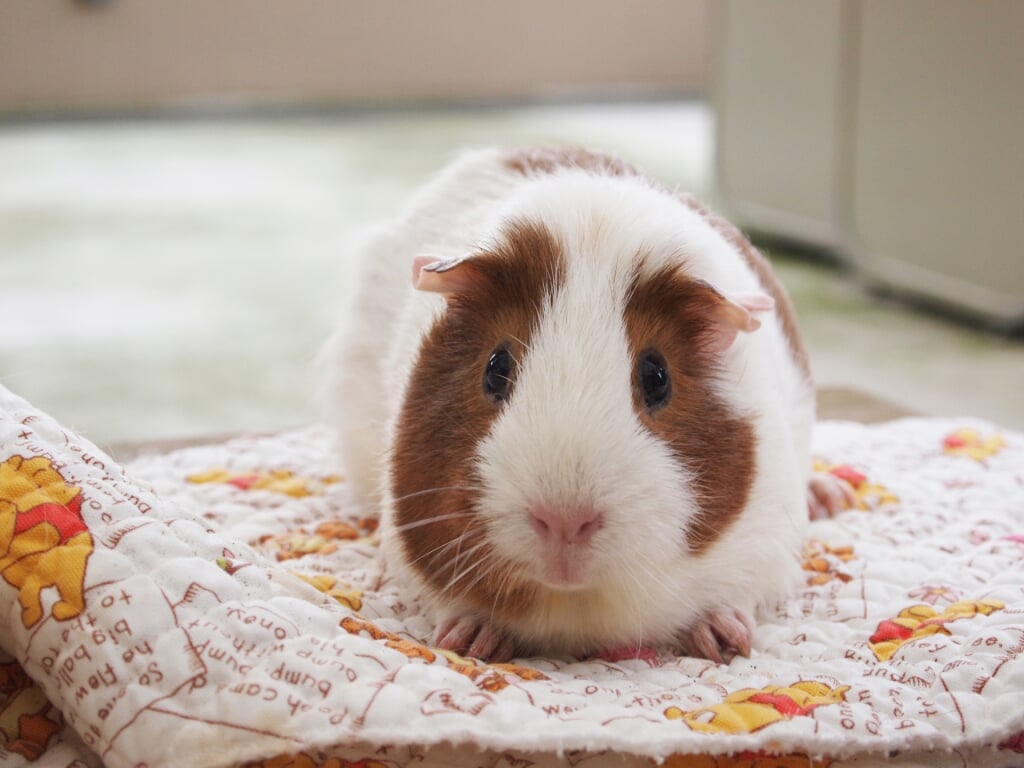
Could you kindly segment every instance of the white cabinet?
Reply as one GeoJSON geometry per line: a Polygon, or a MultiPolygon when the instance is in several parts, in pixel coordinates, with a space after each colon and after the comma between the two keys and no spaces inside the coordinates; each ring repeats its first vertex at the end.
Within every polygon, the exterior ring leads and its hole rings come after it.
{"type": "Polygon", "coordinates": [[[975,316],[996,327],[1024,326],[1024,4],[1018,0],[780,0],[727,0],[718,9],[715,98],[719,113],[717,162],[724,201],[743,226],[834,248],[872,282],[975,316]]]}

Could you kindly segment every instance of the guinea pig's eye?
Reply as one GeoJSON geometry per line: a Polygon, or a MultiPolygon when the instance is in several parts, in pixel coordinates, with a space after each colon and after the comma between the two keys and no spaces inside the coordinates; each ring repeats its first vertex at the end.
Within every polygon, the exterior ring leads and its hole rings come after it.
{"type": "Polygon", "coordinates": [[[507,347],[501,346],[494,351],[489,358],[486,366],[483,385],[486,396],[494,403],[501,403],[507,399],[513,365],[513,359],[507,347]]]}
{"type": "Polygon", "coordinates": [[[651,412],[667,404],[671,395],[671,381],[665,360],[659,352],[651,350],[645,353],[641,358],[638,365],[638,375],[641,391],[646,408],[651,412]]]}

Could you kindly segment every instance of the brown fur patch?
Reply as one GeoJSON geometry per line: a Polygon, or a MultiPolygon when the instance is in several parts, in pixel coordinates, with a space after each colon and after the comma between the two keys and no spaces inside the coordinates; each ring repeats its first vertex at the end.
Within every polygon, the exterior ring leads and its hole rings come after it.
{"type": "Polygon", "coordinates": [[[718,372],[718,358],[709,345],[713,310],[720,297],[706,285],[688,278],[673,268],[666,268],[650,278],[635,283],[625,310],[625,321],[633,357],[634,385],[634,405],[644,426],[668,444],[680,463],[696,473],[695,488],[701,516],[685,534],[691,550],[698,553],[711,544],[744,509],[753,479],[755,438],[752,427],[713,390],[718,372]],[[658,350],[667,363],[672,387],[670,401],[650,414],[645,407],[637,368],[642,355],[648,350],[658,350]]]}
{"type": "MultiPolygon", "coordinates": [[[[482,611],[492,612],[495,594],[503,597],[498,615],[524,610],[532,598],[532,587],[523,587],[508,579],[509,566],[501,564],[470,588],[489,568],[489,564],[476,565],[483,558],[494,557],[475,512],[479,494],[473,455],[501,409],[484,395],[483,382],[487,361],[498,345],[507,344],[514,360],[522,360],[545,302],[564,280],[564,262],[560,247],[551,233],[535,225],[519,222],[507,227],[503,245],[490,252],[477,254],[455,268],[473,270],[469,290],[448,297],[448,309],[427,334],[414,365],[398,423],[390,475],[396,521],[408,561],[429,584],[441,592],[455,579],[452,596],[462,595],[482,611]]],[[[515,399],[515,369],[508,398],[515,399]]]]}

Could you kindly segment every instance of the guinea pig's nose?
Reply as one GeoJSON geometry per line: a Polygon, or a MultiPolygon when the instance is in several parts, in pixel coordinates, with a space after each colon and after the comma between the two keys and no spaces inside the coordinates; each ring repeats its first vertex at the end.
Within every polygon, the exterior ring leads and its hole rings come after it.
{"type": "Polygon", "coordinates": [[[604,526],[603,514],[589,506],[567,509],[546,505],[537,505],[529,509],[531,525],[542,541],[549,541],[556,544],[585,544],[604,526]]]}

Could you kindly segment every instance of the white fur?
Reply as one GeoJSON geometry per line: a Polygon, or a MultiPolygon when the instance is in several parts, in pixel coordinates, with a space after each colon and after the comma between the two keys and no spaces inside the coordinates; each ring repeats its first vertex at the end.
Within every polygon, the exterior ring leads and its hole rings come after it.
{"type": "MultiPolygon", "coordinates": [[[[740,336],[726,353],[721,395],[752,420],[757,437],[757,473],[744,514],[698,557],[684,551],[683,532],[696,513],[690,468],[680,466],[667,446],[644,428],[632,409],[630,359],[622,313],[635,267],[649,275],[666,263],[684,262],[686,271],[726,293],[759,291],[762,287],[739,253],[696,212],[639,178],[610,178],[573,169],[529,179],[502,166],[500,150],[481,150],[464,155],[421,191],[398,220],[369,240],[360,255],[361,273],[352,318],[324,352],[332,377],[328,394],[352,486],[366,505],[383,504],[382,528],[389,569],[404,560],[392,524],[385,470],[405,387],[420,340],[444,308],[443,298],[411,289],[410,264],[418,253],[460,258],[494,242],[503,223],[513,218],[539,222],[555,235],[569,260],[564,288],[542,314],[516,378],[515,393],[477,449],[483,491],[480,513],[496,551],[529,567],[538,547],[525,510],[538,503],[595,503],[606,512],[605,527],[594,536],[589,571],[597,586],[578,593],[549,592],[515,630],[542,651],[668,641],[708,611],[733,608],[750,612],[781,595],[792,583],[798,568],[795,554],[807,515],[806,494],[813,399],[808,380],[797,370],[775,314],[761,314],[762,328],[740,336]]],[[[461,613],[464,607],[438,601],[434,607],[440,618],[461,613]]],[[[416,579],[411,569],[399,569],[401,579],[416,579]]]]}

